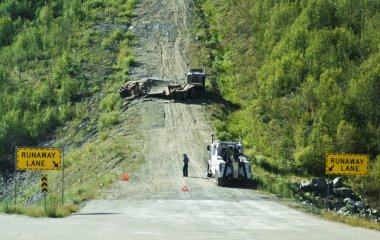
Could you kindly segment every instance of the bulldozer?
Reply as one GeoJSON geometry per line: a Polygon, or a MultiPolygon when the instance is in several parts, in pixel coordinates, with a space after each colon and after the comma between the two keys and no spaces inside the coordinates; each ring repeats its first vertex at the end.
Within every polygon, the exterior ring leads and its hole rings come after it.
{"type": "Polygon", "coordinates": [[[247,159],[244,155],[243,150],[243,146],[240,139],[238,142],[233,142],[221,141],[219,142],[215,141],[214,136],[212,136],[212,143],[206,147],[211,157],[207,160],[207,177],[215,177],[215,181],[218,186],[234,185],[245,186],[250,186],[251,182],[252,182],[251,165],[247,159]]]}
{"type": "Polygon", "coordinates": [[[145,96],[158,97],[163,97],[175,99],[187,99],[191,97],[196,98],[201,97],[205,90],[205,81],[206,75],[204,70],[200,69],[192,69],[186,73],[186,85],[181,85],[174,81],[169,81],[160,79],[150,78],[134,81],[129,81],[122,85],[119,89],[119,93],[121,97],[126,98],[128,97],[133,98],[145,96]]]}

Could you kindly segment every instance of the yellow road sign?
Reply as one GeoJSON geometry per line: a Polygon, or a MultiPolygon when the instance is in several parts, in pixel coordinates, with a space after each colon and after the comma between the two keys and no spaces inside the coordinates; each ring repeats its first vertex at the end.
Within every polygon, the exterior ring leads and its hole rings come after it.
{"type": "Polygon", "coordinates": [[[47,175],[45,174],[43,174],[41,180],[41,185],[42,191],[43,193],[47,193],[48,191],[48,182],[47,175]]]}
{"type": "Polygon", "coordinates": [[[61,149],[57,148],[27,148],[21,147],[16,149],[16,169],[19,170],[62,170],[62,153],[61,149]]]}
{"type": "Polygon", "coordinates": [[[368,173],[369,155],[363,154],[344,154],[326,153],[326,174],[345,175],[367,175],[368,173]]]}

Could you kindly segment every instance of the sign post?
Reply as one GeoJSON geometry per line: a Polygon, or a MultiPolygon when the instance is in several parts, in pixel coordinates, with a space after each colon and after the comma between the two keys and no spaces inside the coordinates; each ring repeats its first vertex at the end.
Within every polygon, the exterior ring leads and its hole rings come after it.
{"type": "MultiPolygon", "coordinates": [[[[17,202],[17,164],[15,165],[14,180],[14,203],[16,206],[17,202]]],[[[17,148],[15,148],[15,160],[17,163],[17,148]]]]}
{"type": "Polygon", "coordinates": [[[47,176],[46,174],[42,174],[41,181],[41,188],[43,189],[41,189],[44,196],[44,204],[45,214],[47,211],[47,209],[46,196],[48,192],[48,181],[47,176]]]}
{"type": "MultiPolygon", "coordinates": [[[[343,175],[356,175],[363,176],[368,175],[369,155],[367,154],[344,154],[330,153],[326,153],[326,174],[343,175]]],[[[329,188],[328,186],[327,199],[327,203],[329,196],[329,188]]],[[[363,199],[364,202],[364,196],[363,199]]]]}
{"type": "Polygon", "coordinates": [[[326,174],[343,175],[367,175],[368,171],[369,155],[363,154],[346,154],[326,153],[326,174]]]}
{"type": "MultiPolygon", "coordinates": [[[[62,170],[62,204],[63,206],[64,192],[64,176],[63,155],[63,151],[59,148],[55,148],[51,147],[47,148],[27,147],[16,147],[16,151],[15,178],[15,205],[17,196],[16,191],[17,170],[31,170],[33,171],[38,170],[42,171],[51,170],[62,170]]],[[[41,181],[42,192],[44,193],[45,201],[45,212],[46,210],[46,195],[48,191],[47,187],[48,185],[47,178],[46,174],[43,173],[41,181]]]]}
{"type": "Polygon", "coordinates": [[[41,187],[42,193],[47,194],[48,192],[48,181],[47,176],[46,174],[42,174],[41,181],[41,187]]]}
{"type": "Polygon", "coordinates": [[[17,202],[16,204],[17,196],[17,170],[15,170],[14,177],[14,203],[16,206],[17,202]]]}
{"type": "Polygon", "coordinates": [[[62,191],[61,189],[62,193],[61,199],[62,201],[62,207],[64,204],[64,151],[62,151],[61,155],[62,153],[62,191]]]}

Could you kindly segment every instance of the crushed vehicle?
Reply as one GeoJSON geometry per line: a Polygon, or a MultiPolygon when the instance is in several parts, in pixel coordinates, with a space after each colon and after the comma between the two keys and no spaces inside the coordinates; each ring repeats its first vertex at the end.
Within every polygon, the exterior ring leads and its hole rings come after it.
{"type": "Polygon", "coordinates": [[[246,185],[247,186],[251,184],[252,180],[251,165],[247,159],[244,155],[243,150],[243,146],[240,141],[236,142],[230,142],[222,141],[218,142],[214,141],[214,136],[212,136],[212,143],[206,147],[210,155],[210,157],[207,162],[207,177],[215,177],[216,183],[219,186],[224,186],[230,184],[246,185]]]}
{"type": "Polygon", "coordinates": [[[154,97],[164,97],[178,99],[186,99],[190,97],[195,97],[193,98],[201,97],[205,89],[205,74],[204,70],[198,69],[192,69],[186,73],[186,84],[184,85],[179,84],[173,81],[168,81],[160,79],[148,78],[136,81],[129,81],[124,84],[120,87],[119,92],[120,96],[124,98],[131,97],[151,96],[154,97]]]}

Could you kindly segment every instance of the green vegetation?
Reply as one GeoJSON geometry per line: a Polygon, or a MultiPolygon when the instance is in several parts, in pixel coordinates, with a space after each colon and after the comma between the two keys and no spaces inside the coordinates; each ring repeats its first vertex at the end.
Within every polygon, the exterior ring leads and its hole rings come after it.
{"type": "Polygon", "coordinates": [[[353,216],[343,216],[338,214],[334,212],[323,210],[313,207],[307,205],[303,205],[296,203],[292,200],[286,199],[284,199],[283,203],[285,203],[290,207],[301,211],[321,217],[327,220],[338,222],[350,225],[356,227],[360,227],[377,230],[380,231],[380,225],[376,222],[353,216]]]}
{"type": "Polygon", "coordinates": [[[363,191],[370,200],[379,203],[380,191],[379,179],[380,157],[380,69],[379,65],[380,59],[380,2],[372,0],[363,0],[359,1],[305,0],[261,1],[195,0],[199,18],[197,36],[209,50],[208,65],[212,72],[216,74],[217,89],[224,98],[240,106],[239,110],[233,111],[225,118],[218,109],[215,114],[219,120],[215,123],[220,139],[236,138],[242,135],[249,154],[261,168],[281,175],[316,176],[324,175],[325,156],[326,152],[370,154],[370,173],[368,177],[349,177],[349,181],[358,189],[363,181],[366,187],[363,191]]]}
{"type": "MultiPolygon", "coordinates": [[[[48,216],[55,217],[63,216],[77,210],[81,201],[95,197],[96,190],[113,182],[119,173],[113,168],[117,165],[120,170],[133,168],[134,164],[122,162],[129,156],[125,139],[110,132],[109,128],[125,120],[120,111],[122,103],[115,90],[127,79],[126,75],[134,61],[131,51],[135,36],[128,31],[133,8],[138,0],[35,0],[31,1],[21,0],[5,0],[0,2],[0,159],[0,174],[13,173],[14,165],[14,146],[33,146],[45,143],[68,150],[65,154],[67,176],[74,178],[79,182],[65,182],[67,194],[64,207],[60,205],[59,191],[49,193],[48,216]],[[75,174],[72,166],[81,166],[82,171],[75,174]],[[115,160],[117,164],[108,166],[115,160]],[[108,136],[113,136],[112,142],[108,136]]],[[[45,215],[41,199],[31,205],[26,203],[33,194],[40,191],[37,182],[35,187],[29,187],[18,199],[15,207],[11,195],[1,200],[0,211],[11,213],[21,213],[36,216],[45,215]]],[[[60,189],[60,173],[51,173],[52,185],[56,189],[60,189]]]]}
{"type": "Polygon", "coordinates": [[[9,169],[13,162],[9,160],[15,146],[32,145],[44,139],[58,127],[78,116],[78,107],[85,98],[103,89],[106,79],[109,88],[124,82],[125,74],[133,61],[129,48],[133,40],[133,36],[126,31],[131,14],[131,10],[136,1],[98,1],[94,0],[82,1],[38,1],[23,1],[8,0],[0,2],[0,113],[2,117],[0,123],[0,147],[1,171],[9,169]]]}
{"type": "MultiPolygon", "coordinates": [[[[13,193],[4,200],[0,202],[0,212],[4,212],[10,214],[24,214],[35,217],[63,217],[77,211],[82,202],[88,200],[93,199],[101,195],[102,189],[111,185],[115,180],[120,179],[123,174],[127,171],[132,175],[137,170],[143,159],[132,155],[134,150],[126,140],[126,137],[116,131],[104,131],[95,139],[77,148],[68,150],[65,156],[64,205],[62,205],[61,198],[61,171],[50,171],[47,173],[48,177],[48,186],[49,192],[47,196],[47,207],[45,212],[44,200],[42,196],[38,194],[41,190],[39,184],[40,180],[37,174],[36,184],[30,184],[31,175],[29,180],[24,181],[28,184],[18,183],[17,194],[18,194],[16,206],[14,203],[13,193]],[[41,197],[36,201],[32,200],[37,196],[41,197]]],[[[62,141],[72,138],[71,132],[61,132],[68,135],[66,137],[62,137],[62,141]]],[[[139,136],[134,138],[138,140],[139,136]]]]}
{"type": "Polygon", "coordinates": [[[344,217],[330,212],[323,212],[320,214],[324,217],[322,218],[329,220],[343,223],[356,227],[360,227],[377,230],[380,231],[380,225],[377,223],[369,221],[362,221],[364,220],[357,217],[347,216],[344,217]]]}

